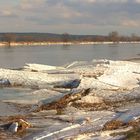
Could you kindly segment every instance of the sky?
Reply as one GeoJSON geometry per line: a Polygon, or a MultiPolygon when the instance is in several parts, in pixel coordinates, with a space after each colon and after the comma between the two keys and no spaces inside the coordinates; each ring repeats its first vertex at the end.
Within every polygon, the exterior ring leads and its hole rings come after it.
{"type": "Polygon", "coordinates": [[[66,32],[70,34],[79,34],[106,35],[112,31],[117,31],[123,35],[130,35],[133,33],[140,36],[140,0],[0,0],[0,32],[40,32],[59,33],[61,34],[66,32]]]}

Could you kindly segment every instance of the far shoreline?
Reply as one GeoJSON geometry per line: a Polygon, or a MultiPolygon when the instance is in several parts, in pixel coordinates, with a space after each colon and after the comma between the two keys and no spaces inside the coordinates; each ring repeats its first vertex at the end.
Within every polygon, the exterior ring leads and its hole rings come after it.
{"type": "Polygon", "coordinates": [[[121,41],[117,42],[107,41],[105,42],[9,42],[11,43],[4,42],[0,42],[0,46],[2,47],[11,46],[11,47],[18,46],[39,46],[37,45],[42,46],[47,46],[62,45],[110,45],[125,44],[140,44],[140,41],[132,41],[126,42],[122,41],[124,42],[121,41]]]}

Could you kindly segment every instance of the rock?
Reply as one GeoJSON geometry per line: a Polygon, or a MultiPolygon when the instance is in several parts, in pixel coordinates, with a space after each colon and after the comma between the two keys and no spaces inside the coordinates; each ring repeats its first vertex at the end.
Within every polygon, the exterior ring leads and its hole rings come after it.
{"type": "Polygon", "coordinates": [[[15,122],[11,123],[11,124],[8,129],[8,131],[13,132],[11,133],[16,133],[18,129],[19,125],[18,122],[15,122]]]}
{"type": "Polygon", "coordinates": [[[0,86],[10,86],[11,85],[9,80],[4,78],[3,78],[1,79],[0,80],[0,86]]]}

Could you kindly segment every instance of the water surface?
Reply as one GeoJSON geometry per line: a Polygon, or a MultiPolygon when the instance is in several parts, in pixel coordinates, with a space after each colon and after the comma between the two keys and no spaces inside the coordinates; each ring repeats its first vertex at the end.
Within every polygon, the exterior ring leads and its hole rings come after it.
{"type": "Polygon", "coordinates": [[[14,68],[21,67],[27,63],[36,63],[53,65],[57,65],[57,66],[65,64],[69,62],[76,61],[82,61],[96,59],[107,59],[118,60],[132,58],[138,57],[140,54],[140,44],[119,44],[117,45],[79,45],[65,46],[61,45],[55,46],[31,46],[11,47],[4,47],[0,48],[0,67],[5,68],[14,68]]]}

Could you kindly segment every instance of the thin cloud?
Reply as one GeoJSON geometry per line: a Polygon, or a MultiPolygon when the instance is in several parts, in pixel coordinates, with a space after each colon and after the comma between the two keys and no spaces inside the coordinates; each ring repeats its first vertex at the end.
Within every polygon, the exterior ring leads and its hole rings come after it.
{"type": "Polygon", "coordinates": [[[123,20],[121,24],[122,26],[135,27],[139,27],[140,25],[140,21],[129,20],[125,20],[124,21],[123,20]]]}
{"type": "MultiPolygon", "coordinates": [[[[72,33],[74,28],[75,31],[77,26],[78,27],[77,29],[79,32],[81,27],[81,33],[83,30],[83,33],[87,32],[85,28],[88,27],[88,31],[92,32],[92,30],[101,32],[101,28],[103,35],[108,29],[108,32],[112,30],[119,30],[123,28],[124,30],[121,31],[125,31],[125,27],[131,27],[132,32],[134,27],[136,32],[139,25],[139,21],[138,20],[140,16],[140,0],[22,0],[18,1],[11,4],[5,2],[4,1],[5,5],[0,5],[0,18],[9,17],[13,18],[14,19],[12,24],[19,24],[20,26],[20,22],[25,23],[27,23],[24,25],[28,26],[28,30],[32,31],[39,30],[44,32],[49,30],[49,32],[56,32],[60,31],[64,32],[66,31],[72,33]],[[43,28],[45,29],[47,30],[43,30],[43,28]],[[83,26],[85,26],[85,27],[84,29],[83,26]]],[[[2,30],[6,29],[9,25],[7,23],[6,19],[2,21],[6,23],[5,24],[2,30]]],[[[25,27],[23,26],[23,30],[25,30],[25,27]]],[[[18,27],[17,25],[17,30],[19,30],[18,27]]],[[[129,28],[126,30],[130,30],[129,28]]]]}

